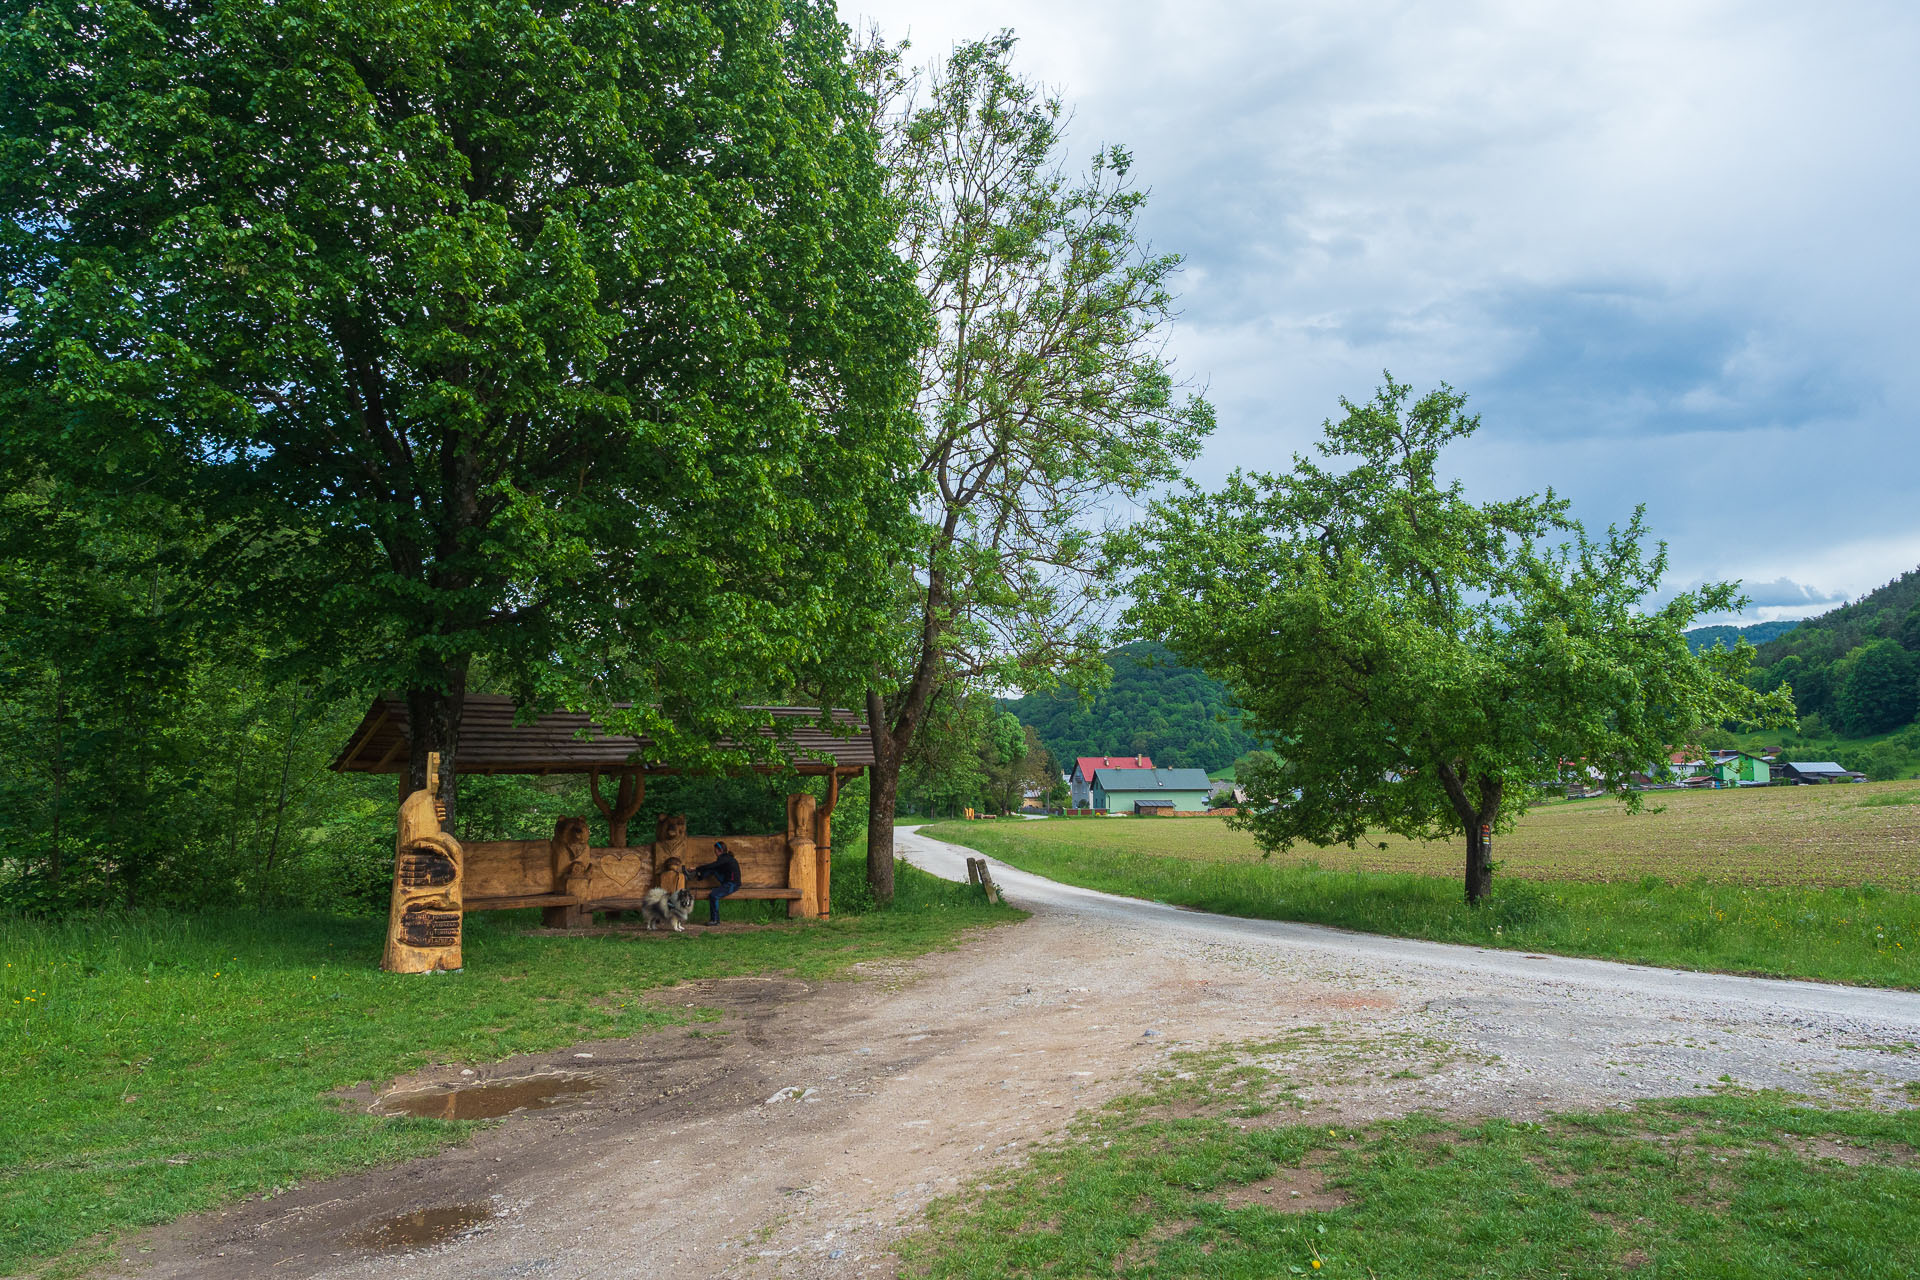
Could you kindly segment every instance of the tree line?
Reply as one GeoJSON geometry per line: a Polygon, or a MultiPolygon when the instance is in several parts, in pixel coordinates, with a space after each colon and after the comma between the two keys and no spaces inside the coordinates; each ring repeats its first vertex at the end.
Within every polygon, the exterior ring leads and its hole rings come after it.
{"type": "Polygon", "coordinates": [[[1077,757],[1147,755],[1160,767],[1200,768],[1211,772],[1226,768],[1261,745],[1244,727],[1225,685],[1196,668],[1183,665],[1168,647],[1155,641],[1138,641],[1111,649],[1102,656],[1113,674],[1107,684],[1087,698],[1071,690],[1006,700],[1005,708],[1031,727],[1054,758],[1070,766],[1077,757]]]}
{"type": "Polygon", "coordinates": [[[1704,723],[1778,719],[1786,699],[1739,683],[1750,649],[1690,654],[1680,629],[1738,596],[1720,584],[1636,613],[1664,564],[1639,520],[1590,538],[1551,493],[1481,504],[1434,480],[1439,450],[1478,426],[1445,388],[1416,401],[1394,383],[1326,428],[1323,463],[1175,491],[1137,529],[1106,529],[1113,500],[1179,481],[1214,421],[1165,356],[1178,259],[1145,244],[1131,153],[1112,142],[1069,164],[1062,99],[1014,71],[1011,33],[965,43],[925,68],[872,34],[855,41],[824,0],[427,7],[378,0],[317,24],[303,11],[51,0],[0,32],[0,272],[7,288],[0,334],[0,612],[8,770],[0,804],[0,891],[9,903],[179,904],[282,895],[336,905],[378,883],[394,800],[385,783],[330,775],[323,764],[373,691],[404,695],[412,731],[404,785],[423,786],[435,752],[449,823],[469,836],[585,807],[575,782],[461,778],[458,737],[469,690],[588,712],[677,765],[712,771],[649,802],[710,806],[708,821],[762,821],[777,784],[725,775],[766,702],[864,708],[876,761],[866,791],[869,888],[890,899],[901,788],[936,803],[975,793],[1005,807],[1055,759],[993,696],[1096,691],[1116,635],[1159,642],[1224,686],[1269,756],[1245,820],[1268,845],[1356,839],[1370,827],[1468,839],[1468,896],[1487,894],[1490,837],[1565,760],[1615,770],[1704,723]]]}
{"type": "Polygon", "coordinates": [[[380,2],[321,25],[292,10],[194,10],[127,0],[104,21],[57,2],[9,23],[0,60],[6,322],[0,329],[7,727],[0,879],[9,902],[183,903],[274,893],[295,847],[313,900],[337,896],[317,867],[380,861],[387,784],[329,776],[323,764],[373,691],[404,695],[412,728],[407,786],[440,754],[441,800],[456,831],[485,831],[501,808],[531,815],[579,802],[561,783],[485,783],[459,775],[459,729],[468,690],[508,693],[528,708],[571,707],[654,741],[661,759],[717,771],[743,763],[714,745],[755,725],[755,703],[865,707],[874,727],[872,888],[891,896],[891,818],[903,770],[929,770],[924,724],[978,720],[999,791],[1025,759],[977,695],[1005,670],[1090,679],[1101,645],[1079,561],[1097,500],[1166,478],[1210,424],[1206,403],[1183,393],[1159,351],[1175,258],[1144,249],[1125,149],[1102,148],[1078,174],[1065,169],[1061,103],[1013,73],[1010,34],[968,43],[925,70],[876,38],[855,42],[826,3],[414,7],[380,2]]]}
{"type": "Polygon", "coordinates": [[[1856,601],[1798,625],[1793,631],[1761,646],[1749,682],[1758,690],[1790,689],[1799,714],[1801,733],[1817,738],[1836,732],[1852,737],[1880,735],[1914,723],[1920,711],[1920,570],[1911,571],[1856,601]]]}

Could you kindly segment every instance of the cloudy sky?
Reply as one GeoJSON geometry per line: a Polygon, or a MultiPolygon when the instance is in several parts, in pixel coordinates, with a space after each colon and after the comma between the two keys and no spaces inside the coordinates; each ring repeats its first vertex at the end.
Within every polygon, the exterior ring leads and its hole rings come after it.
{"type": "Polygon", "coordinates": [[[840,0],[846,20],[912,39],[916,61],[1005,26],[1021,35],[1019,65],[1074,104],[1076,149],[1115,140],[1133,148],[1155,247],[1186,257],[1176,355],[1217,404],[1221,427],[1195,475],[1210,482],[1235,465],[1282,467],[1345,396],[1365,398],[1385,368],[1422,391],[1443,379],[1468,394],[1485,425],[1452,461],[1478,497],[1557,487],[1591,526],[1625,519],[1639,501],[1672,549],[1671,585],[1738,577],[1754,598],[1748,620],[1815,614],[1920,565],[1919,299],[1920,7],[1909,3],[1411,2],[1316,0],[1263,4],[1179,0],[840,0]]]}

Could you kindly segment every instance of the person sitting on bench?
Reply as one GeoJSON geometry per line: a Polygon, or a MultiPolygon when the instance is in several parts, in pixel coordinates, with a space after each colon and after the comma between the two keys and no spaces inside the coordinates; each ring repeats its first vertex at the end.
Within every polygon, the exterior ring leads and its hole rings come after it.
{"type": "Polygon", "coordinates": [[[715,841],[714,846],[717,858],[696,868],[695,876],[709,878],[717,882],[708,895],[710,910],[709,925],[719,924],[719,903],[721,899],[739,890],[741,886],[741,871],[738,861],[728,849],[724,841],[715,841]]]}

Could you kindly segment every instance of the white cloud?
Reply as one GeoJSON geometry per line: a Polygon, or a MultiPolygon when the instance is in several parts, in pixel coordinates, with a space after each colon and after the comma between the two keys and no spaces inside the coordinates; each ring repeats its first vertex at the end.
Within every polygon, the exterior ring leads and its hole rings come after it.
{"type": "Polygon", "coordinates": [[[1854,596],[1920,563],[1920,439],[1909,406],[1920,403],[1920,240],[1910,229],[1920,194],[1920,10],[1898,2],[1811,6],[1766,0],[1418,3],[1359,0],[1264,4],[980,0],[963,6],[847,0],[843,15],[869,14],[894,36],[911,28],[920,58],[1006,25],[1021,33],[1020,63],[1076,103],[1075,140],[1132,145],[1156,246],[1188,257],[1174,351],[1220,407],[1220,434],[1195,471],[1204,482],[1239,464],[1281,468],[1345,396],[1367,396],[1384,366],[1421,389],[1443,379],[1470,394],[1486,425],[1455,465],[1487,497],[1555,485],[1591,523],[1624,518],[1639,500],[1674,551],[1674,582],[1729,575],[1854,596]]]}

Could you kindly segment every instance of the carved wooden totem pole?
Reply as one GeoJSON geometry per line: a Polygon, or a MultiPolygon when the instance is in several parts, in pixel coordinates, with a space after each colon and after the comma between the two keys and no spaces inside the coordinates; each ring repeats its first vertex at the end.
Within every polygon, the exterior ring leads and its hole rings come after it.
{"type": "Polygon", "coordinates": [[[429,753],[426,786],[410,795],[400,804],[394,880],[387,940],[381,967],[389,972],[412,973],[459,970],[463,965],[461,949],[462,901],[462,848],[451,834],[441,830],[442,811],[435,799],[439,783],[439,753],[429,753]]]}

